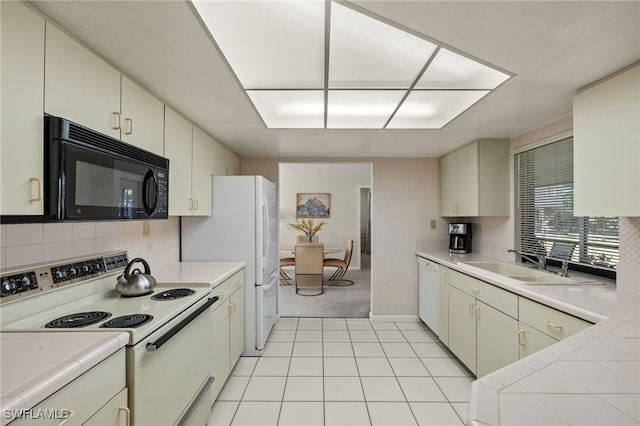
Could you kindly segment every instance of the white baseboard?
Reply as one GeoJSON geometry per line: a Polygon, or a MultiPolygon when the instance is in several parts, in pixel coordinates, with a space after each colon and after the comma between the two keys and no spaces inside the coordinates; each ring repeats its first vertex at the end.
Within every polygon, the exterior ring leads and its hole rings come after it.
{"type": "Polygon", "coordinates": [[[373,315],[371,312],[369,316],[370,321],[375,322],[402,322],[413,323],[421,321],[418,315],[373,315]]]}

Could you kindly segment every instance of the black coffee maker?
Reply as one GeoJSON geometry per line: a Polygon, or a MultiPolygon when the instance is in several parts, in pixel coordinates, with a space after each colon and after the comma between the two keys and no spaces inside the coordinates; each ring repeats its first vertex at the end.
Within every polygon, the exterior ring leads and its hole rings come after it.
{"type": "Polygon", "coordinates": [[[463,254],[472,252],[471,235],[471,223],[451,223],[449,226],[449,252],[452,253],[463,254]]]}

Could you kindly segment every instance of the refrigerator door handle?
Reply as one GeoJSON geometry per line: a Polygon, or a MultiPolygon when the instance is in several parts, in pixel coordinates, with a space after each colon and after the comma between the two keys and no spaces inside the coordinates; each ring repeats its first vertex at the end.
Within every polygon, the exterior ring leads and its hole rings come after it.
{"type": "Polygon", "coordinates": [[[262,287],[262,291],[265,292],[269,291],[273,287],[274,287],[277,282],[277,280],[272,280],[270,284],[266,285],[259,286],[262,287]]]}
{"type": "Polygon", "coordinates": [[[263,245],[262,250],[262,263],[263,269],[266,265],[268,260],[270,244],[271,244],[270,239],[269,225],[270,221],[268,205],[266,196],[262,196],[262,210],[263,212],[262,217],[263,221],[262,228],[263,235],[262,242],[263,245]]]}

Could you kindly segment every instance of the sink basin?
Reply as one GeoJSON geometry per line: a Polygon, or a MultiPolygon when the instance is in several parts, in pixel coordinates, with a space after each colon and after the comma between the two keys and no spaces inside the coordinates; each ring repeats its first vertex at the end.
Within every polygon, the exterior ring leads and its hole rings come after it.
{"type": "Polygon", "coordinates": [[[552,272],[548,271],[542,271],[538,269],[522,266],[504,262],[488,262],[472,261],[464,263],[470,266],[510,278],[523,284],[532,285],[565,285],[588,284],[601,284],[600,282],[587,278],[575,276],[563,277],[552,272]]]}

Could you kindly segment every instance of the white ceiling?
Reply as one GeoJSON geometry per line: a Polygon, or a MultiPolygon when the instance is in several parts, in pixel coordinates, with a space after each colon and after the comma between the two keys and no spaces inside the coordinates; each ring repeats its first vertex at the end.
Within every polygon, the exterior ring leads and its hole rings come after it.
{"type": "Polygon", "coordinates": [[[626,66],[640,60],[640,1],[404,1],[396,0],[352,1],[367,13],[393,22],[514,73],[515,77],[440,130],[341,130],[267,129],[214,45],[188,2],[179,0],[107,1],[50,1],[30,2],[36,7],[165,102],[241,156],[333,156],[337,157],[370,156],[439,156],[478,138],[513,137],[571,112],[572,97],[576,90],[626,66]]]}

